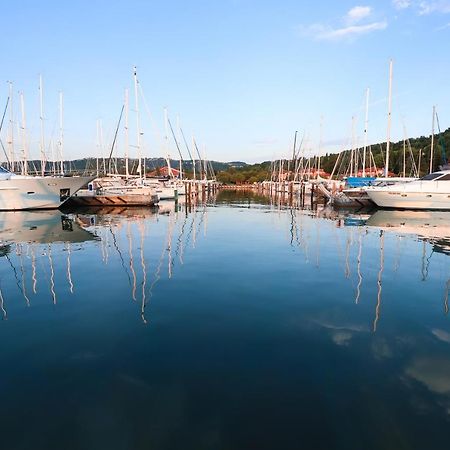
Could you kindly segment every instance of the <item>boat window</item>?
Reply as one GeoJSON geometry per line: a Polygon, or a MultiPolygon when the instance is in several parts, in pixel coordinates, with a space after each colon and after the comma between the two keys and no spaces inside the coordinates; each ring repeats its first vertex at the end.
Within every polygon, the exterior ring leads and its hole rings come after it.
{"type": "Polygon", "coordinates": [[[428,181],[433,180],[443,175],[442,173],[431,173],[421,178],[420,180],[424,181],[428,181]]]}
{"type": "Polygon", "coordinates": [[[10,173],[8,170],[1,166],[0,167],[0,173],[10,173]]]}
{"type": "Polygon", "coordinates": [[[439,179],[438,181],[450,181],[450,173],[448,174],[447,174],[440,178],[439,179]]]}

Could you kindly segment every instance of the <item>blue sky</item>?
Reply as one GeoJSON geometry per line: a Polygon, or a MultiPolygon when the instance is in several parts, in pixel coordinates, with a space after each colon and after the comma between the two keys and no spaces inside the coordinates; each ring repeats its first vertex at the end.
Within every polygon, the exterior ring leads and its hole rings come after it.
{"type": "MultiPolygon", "coordinates": [[[[0,106],[3,110],[8,93],[7,80],[14,81],[14,92],[24,91],[31,154],[37,157],[39,138],[38,87],[39,74],[43,75],[46,143],[56,138],[58,94],[62,89],[65,100],[65,155],[71,158],[96,154],[96,120],[101,119],[104,127],[105,147],[109,148],[123,101],[124,89],[133,87],[132,66],[137,65],[140,82],[159,133],[164,134],[163,110],[166,106],[174,123],[178,114],[186,135],[194,134],[209,158],[220,160],[241,160],[253,162],[289,155],[295,129],[307,135],[311,153],[318,148],[320,122],[323,115],[323,152],[339,150],[350,137],[352,116],[356,115],[358,140],[362,142],[365,88],[371,89],[369,142],[385,140],[386,126],[389,58],[394,60],[392,140],[403,139],[403,122],[410,136],[430,134],[432,105],[437,104],[442,129],[450,126],[450,60],[447,47],[450,40],[450,0],[308,1],[229,0],[213,1],[101,1],[51,2],[45,1],[3,2],[0,8],[2,19],[0,106]]],[[[150,125],[149,117],[142,104],[142,118],[146,156],[159,156],[165,152],[150,125]]],[[[120,130],[117,153],[123,154],[123,134],[120,130]]],[[[19,107],[17,94],[14,103],[17,122],[19,107]]],[[[131,144],[135,142],[135,129],[130,126],[131,144]]],[[[136,120],[131,110],[130,121],[136,120]]]]}

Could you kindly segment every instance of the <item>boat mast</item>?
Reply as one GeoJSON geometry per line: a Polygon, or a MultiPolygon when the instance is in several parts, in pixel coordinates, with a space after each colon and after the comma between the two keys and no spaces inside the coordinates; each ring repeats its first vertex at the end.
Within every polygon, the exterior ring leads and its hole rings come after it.
{"type": "Polygon", "coordinates": [[[356,117],[352,116],[352,132],[351,147],[351,151],[350,160],[351,158],[350,167],[350,177],[351,175],[352,177],[355,172],[356,177],[357,169],[354,165],[355,144],[355,118],[356,117]]]}
{"type": "Polygon", "coordinates": [[[125,89],[125,97],[124,101],[125,105],[125,156],[125,173],[127,180],[129,177],[129,94],[128,89],[125,89]]]}
{"type": "Polygon", "coordinates": [[[13,83],[8,81],[9,85],[10,110],[9,113],[10,113],[9,122],[9,135],[8,139],[9,155],[9,163],[10,163],[9,167],[12,172],[14,172],[15,165],[14,156],[14,122],[13,99],[13,83]]]}
{"type": "Polygon", "coordinates": [[[321,155],[321,151],[323,135],[323,116],[321,116],[320,123],[319,145],[318,152],[317,174],[316,178],[319,179],[320,175],[321,155]]]}
{"type": "Polygon", "coordinates": [[[405,125],[404,127],[404,131],[403,148],[403,178],[407,177],[406,176],[406,134],[405,125]]]}
{"type": "Polygon", "coordinates": [[[60,174],[64,176],[64,160],[63,153],[64,147],[63,120],[63,92],[59,92],[59,118],[60,132],[59,145],[60,167],[60,174]]]}
{"type": "Polygon", "coordinates": [[[388,177],[389,165],[390,137],[391,129],[391,119],[392,97],[392,88],[393,66],[393,62],[391,58],[389,68],[389,83],[388,106],[388,116],[387,135],[386,154],[385,173],[385,177],[388,177]]]}
{"type": "Polygon", "coordinates": [[[96,176],[99,177],[99,162],[100,144],[100,138],[99,123],[99,119],[97,119],[96,124],[97,146],[96,165],[96,176]]]}
{"type": "Polygon", "coordinates": [[[436,107],[437,106],[433,105],[433,109],[432,126],[431,145],[430,154],[430,166],[429,173],[432,173],[433,171],[433,167],[434,147],[434,143],[435,125],[436,107]]]}
{"type": "Polygon", "coordinates": [[[22,121],[21,125],[22,135],[22,162],[21,175],[28,175],[28,162],[27,160],[28,156],[27,148],[26,125],[26,117],[25,112],[24,97],[23,93],[20,93],[21,113],[21,121],[22,121]]]}
{"type": "Polygon", "coordinates": [[[194,150],[195,150],[195,139],[193,135],[192,137],[192,153],[193,171],[193,179],[196,180],[196,162],[194,150]]]}
{"type": "Polygon", "coordinates": [[[100,144],[101,156],[103,164],[103,173],[106,177],[107,173],[106,166],[106,161],[104,153],[104,146],[103,131],[103,127],[102,120],[100,120],[99,123],[99,129],[100,133],[99,136],[100,140],[99,142],[100,144]]]}
{"type": "Polygon", "coordinates": [[[369,92],[370,94],[369,87],[366,90],[366,108],[365,115],[364,136],[364,148],[363,148],[362,177],[366,177],[366,158],[367,148],[368,128],[368,124],[369,116],[368,118],[369,110],[369,92]]]}
{"type": "MultiPolygon", "coordinates": [[[[179,169],[180,171],[179,175],[179,179],[182,180],[183,178],[183,161],[181,153],[181,150],[180,153],[180,158],[179,169]]],[[[177,127],[179,131],[180,129],[180,120],[178,115],[177,117],[177,127]]],[[[177,145],[178,147],[178,144],[177,145]]]]}
{"type": "Polygon", "coordinates": [[[165,145],[166,161],[168,170],[168,174],[170,178],[173,178],[172,169],[171,170],[170,159],[169,151],[168,134],[168,113],[167,108],[164,108],[164,125],[165,133],[164,137],[165,145]]]}
{"type": "Polygon", "coordinates": [[[137,140],[138,162],[138,171],[141,181],[142,179],[142,163],[141,146],[141,142],[140,137],[141,139],[140,120],[139,111],[138,92],[138,88],[137,69],[134,65],[134,79],[135,101],[136,118],[137,134],[137,140]]]}
{"type": "Polygon", "coordinates": [[[40,113],[40,130],[41,134],[40,139],[40,143],[41,165],[41,175],[44,176],[45,172],[45,152],[44,129],[44,123],[43,100],[43,91],[42,74],[39,77],[39,91],[40,113]]]}

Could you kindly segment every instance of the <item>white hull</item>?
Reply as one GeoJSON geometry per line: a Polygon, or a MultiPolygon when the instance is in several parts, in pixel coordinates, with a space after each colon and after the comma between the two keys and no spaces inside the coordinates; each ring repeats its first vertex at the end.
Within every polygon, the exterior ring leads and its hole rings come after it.
{"type": "Polygon", "coordinates": [[[429,210],[450,210],[450,170],[443,170],[426,176],[419,180],[391,186],[379,187],[368,187],[366,191],[372,201],[381,207],[390,208],[406,209],[429,210]]]}
{"type": "Polygon", "coordinates": [[[93,179],[90,177],[49,177],[17,176],[13,175],[8,179],[0,179],[0,210],[17,210],[40,209],[51,209],[59,207],[83,186],[93,179]]]}
{"type": "Polygon", "coordinates": [[[450,193],[433,193],[411,192],[406,193],[398,192],[368,191],[368,195],[375,204],[380,207],[390,208],[405,209],[432,210],[450,210],[450,193]]]}

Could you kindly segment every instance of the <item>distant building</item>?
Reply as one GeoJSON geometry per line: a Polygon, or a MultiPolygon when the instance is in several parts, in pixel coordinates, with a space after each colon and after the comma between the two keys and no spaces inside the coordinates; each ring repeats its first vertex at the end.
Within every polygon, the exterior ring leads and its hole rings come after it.
{"type": "MultiPolygon", "coordinates": [[[[147,176],[152,177],[169,177],[170,175],[168,166],[163,166],[165,167],[158,168],[151,172],[147,172],[147,176]]],[[[180,171],[174,168],[170,168],[173,177],[179,177],[180,171]]]]}

